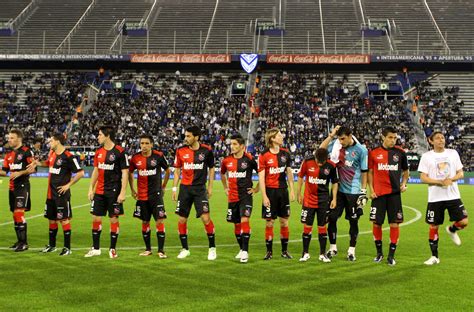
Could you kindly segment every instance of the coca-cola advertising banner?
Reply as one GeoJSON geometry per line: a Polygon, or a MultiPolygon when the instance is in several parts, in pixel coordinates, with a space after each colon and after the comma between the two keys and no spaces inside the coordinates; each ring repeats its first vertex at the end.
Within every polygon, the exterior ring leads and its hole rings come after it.
{"type": "Polygon", "coordinates": [[[346,55],[332,54],[268,54],[266,60],[267,63],[282,64],[370,64],[370,55],[362,54],[350,54],[346,55]]]}
{"type": "Polygon", "coordinates": [[[130,54],[130,61],[133,63],[231,63],[231,56],[227,54],[130,54]]]}

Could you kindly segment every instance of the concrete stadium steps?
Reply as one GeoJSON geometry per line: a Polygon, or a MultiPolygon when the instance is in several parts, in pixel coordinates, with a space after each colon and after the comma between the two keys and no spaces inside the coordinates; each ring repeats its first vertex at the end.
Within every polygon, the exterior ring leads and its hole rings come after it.
{"type": "Polygon", "coordinates": [[[375,19],[385,19],[394,20],[398,30],[393,42],[399,54],[409,53],[412,54],[417,48],[417,43],[418,31],[420,34],[420,39],[419,43],[420,53],[441,54],[444,50],[444,46],[440,37],[422,1],[423,0],[405,0],[389,1],[369,0],[362,0],[363,5],[366,18],[375,19]]]}
{"type": "Polygon", "coordinates": [[[18,16],[21,11],[32,1],[30,0],[3,0],[1,3],[0,17],[0,21],[8,21],[9,19],[13,19],[18,16]]]}

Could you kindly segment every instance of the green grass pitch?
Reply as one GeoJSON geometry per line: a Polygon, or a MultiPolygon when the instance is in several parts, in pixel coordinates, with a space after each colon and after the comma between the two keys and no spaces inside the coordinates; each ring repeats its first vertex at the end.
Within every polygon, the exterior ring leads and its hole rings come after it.
{"type": "MultiPolygon", "coordinates": [[[[166,249],[169,259],[137,256],[143,249],[140,221],[132,217],[134,202],[129,196],[125,204],[126,215],[122,217],[118,245],[119,259],[108,259],[109,221],[104,219],[101,244],[104,253],[100,257],[88,258],[82,257],[91,244],[91,220],[87,192],[89,180],[85,178],[72,188],[74,212],[72,239],[73,255],[59,258],[58,253],[42,254],[37,251],[47,243],[48,233],[47,220],[42,217],[46,192],[47,179],[32,178],[32,211],[27,213],[30,251],[18,254],[6,249],[15,240],[11,214],[8,209],[8,180],[3,178],[0,188],[0,310],[81,310],[86,311],[123,310],[128,311],[143,310],[185,311],[198,310],[216,311],[267,310],[303,311],[334,310],[375,311],[474,311],[474,232],[471,225],[461,232],[462,245],[458,247],[451,242],[443,227],[440,233],[440,265],[428,267],[422,263],[430,256],[428,241],[428,226],[424,223],[427,195],[427,185],[410,185],[403,197],[406,224],[401,228],[400,241],[396,256],[397,266],[372,263],[375,252],[367,208],[360,224],[356,263],[349,263],[345,258],[348,242],[348,224],[343,218],[339,222],[339,254],[329,265],[317,261],[319,247],[316,234],[311,244],[311,260],[305,263],[297,262],[302,250],[301,238],[302,226],[299,221],[300,207],[296,202],[292,203],[292,215],[290,223],[290,252],[294,257],[293,261],[278,258],[279,243],[274,246],[276,257],[270,261],[262,261],[265,250],[264,239],[264,222],[260,217],[260,193],[256,196],[251,224],[252,232],[249,264],[240,264],[234,257],[238,250],[233,231],[233,226],[225,221],[227,203],[220,181],[215,181],[214,194],[210,201],[212,218],[216,226],[217,261],[207,261],[207,240],[201,220],[193,218],[189,219],[189,239],[191,256],[183,260],[175,259],[180,247],[177,232],[177,217],[174,213],[175,203],[171,201],[170,190],[164,195],[168,217],[166,224],[166,249]]],[[[461,186],[463,200],[470,214],[474,203],[473,186],[461,186]]],[[[384,254],[388,249],[388,231],[384,229],[384,254]]],[[[58,246],[62,246],[62,229],[58,234],[58,246]]],[[[152,241],[156,253],[156,235],[152,241]]],[[[278,238],[279,229],[277,225],[274,234],[278,238]]]]}

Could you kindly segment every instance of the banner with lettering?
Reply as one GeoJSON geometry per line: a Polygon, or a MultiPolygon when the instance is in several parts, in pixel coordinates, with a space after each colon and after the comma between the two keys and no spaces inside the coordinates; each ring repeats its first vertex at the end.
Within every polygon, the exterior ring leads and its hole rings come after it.
{"type": "Polygon", "coordinates": [[[280,64],[370,64],[370,55],[362,54],[347,54],[343,55],[335,54],[268,54],[266,60],[267,63],[280,64]]]}
{"type": "Polygon", "coordinates": [[[231,55],[225,54],[130,54],[130,61],[133,63],[231,63],[231,55]]]}

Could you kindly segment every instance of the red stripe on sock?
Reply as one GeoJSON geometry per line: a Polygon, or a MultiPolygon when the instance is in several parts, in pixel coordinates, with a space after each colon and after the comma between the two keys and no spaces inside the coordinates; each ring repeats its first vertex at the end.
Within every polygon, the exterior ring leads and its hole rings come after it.
{"type": "Polygon", "coordinates": [[[373,237],[375,241],[379,241],[382,240],[382,228],[381,226],[374,223],[373,226],[373,237]]]}
{"type": "Polygon", "coordinates": [[[92,229],[96,231],[101,231],[102,227],[102,222],[100,221],[98,222],[93,222],[92,225],[92,229]]]}
{"type": "Polygon", "coordinates": [[[185,222],[184,224],[178,223],[178,231],[180,235],[186,235],[188,233],[187,229],[187,225],[185,222]]]}
{"type": "Polygon", "coordinates": [[[205,225],[205,229],[207,234],[214,234],[215,232],[214,224],[213,224],[212,220],[207,224],[205,225]]]}
{"type": "Polygon", "coordinates": [[[157,224],[156,225],[156,231],[159,232],[165,232],[165,224],[163,223],[159,223],[157,224]]]}
{"type": "Polygon", "coordinates": [[[111,223],[110,226],[110,232],[113,233],[117,233],[118,235],[119,231],[119,222],[115,223],[111,223]]]}
{"type": "Polygon", "coordinates": [[[148,224],[143,224],[142,222],[142,232],[146,232],[146,233],[150,232],[150,225],[148,224]]]}
{"type": "Polygon", "coordinates": [[[280,230],[280,235],[281,239],[288,239],[289,237],[289,227],[285,226],[287,227],[281,227],[280,230]]]}
{"type": "Polygon", "coordinates": [[[432,240],[438,240],[438,228],[436,228],[430,227],[429,232],[429,239],[432,240]]]}
{"type": "Polygon", "coordinates": [[[238,224],[234,224],[234,234],[236,235],[240,235],[242,231],[242,227],[240,223],[236,223],[238,224]]]}
{"type": "Polygon", "coordinates": [[[326,226],[318,226],[318,234],[323,234],[323,235],[327,234],[327,231],[326,226]]]}
{"type": "Polygon", "coordinates": [[[248,234],[252,231],[251,230],[249,222],[243,222],[242,221],[241,226],[242,233],[248,234]]]}
{"type": "Polygon", "coordinates": [[[400,230],[399,227],[390,227],[390,240],[392,244],[396,244],[398,243],[400,230]]]}
{"type": "Polygon", "coordinates": [[[13,213],[13,217],[15,222],[18,223],[24,223],[25,219],[24,218],[24,212],[22,211],[17,211],[13,213]]]}
{"type": "Polygon", "coordinates": [[[272,240],[274,235],[273,234],[273,227],[270,227],[266,226],[265,231],[265,239],[268,240],[272,240]]]}
{"type": "Polygon", "coordinates": [[[58,229],[58,224],[56,223],[51,223],[53,224],[49,224],[49,229],[54,230],[58,229]]]}
{"type": "Polygon", "coordinates": [[[312,232],[312,228],[313,230],[312,226],[310,226],[304,225],[303,232],[305,234],[311,234],[312,232]]]}
{"type": "Polygon", "coordinates": [[[463,229],[466,225],[462,224],[461,221],[458,221],[454,223],[454,226],[459,229],[463,229]]]}
{"type": "Polygon", "coordinates": [[[65,224],[63,224],[62,227],[63,231],[70,231],[71,229],[71,224],[69,223],[65,224]]]}

